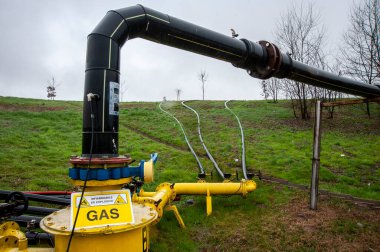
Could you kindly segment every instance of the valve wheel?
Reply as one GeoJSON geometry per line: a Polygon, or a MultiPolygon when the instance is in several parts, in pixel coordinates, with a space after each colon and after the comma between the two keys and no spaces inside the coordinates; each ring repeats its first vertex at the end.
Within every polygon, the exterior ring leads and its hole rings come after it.
{"type": "Polygon", "coordinates": [[[13,211],[13,215],[18,216],[22,215],[28,208],[28,198],[21,192],[16,192],[13,192],[8,195],[7,196],[5,200],[6,203],[15,205],[15,207],[13,211]],[[22,206],[22,208],[17,208],[20,206],[22,206]]]}

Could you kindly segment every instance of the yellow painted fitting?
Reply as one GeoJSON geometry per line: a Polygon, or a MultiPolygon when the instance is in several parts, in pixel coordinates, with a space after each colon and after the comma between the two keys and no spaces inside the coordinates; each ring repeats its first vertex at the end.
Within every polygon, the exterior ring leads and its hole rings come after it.
{"type": "Polygon", "coordinates": [[[176,194],[171,183],[162,183],[156,188],[156,192],[152,193],[153,192],[148,192],[140,191],[139,196],[135,194],[133,195],[132,200],[134,202],[148,205],[156,209],[158,216],[154,223],[160,222],[159,221],[163,215],[163,211],[165,206],[169,203],[175,198],[176,194]],[[150,196],[145,196],[148,195],[150,196]]]}
{"type": "Polygon", "coordinates": [[[210,195],[240,195],[244,197],[250,192],[254,191],[256,188],[256,183],[251,180],[243,180],[239,183],[231,183],[233,182],[225,183],[175,183],[174,188],[176,195],[207,195],[207,190],[209,190],[210,195]]]}
{"type": "Polygon", "coordinates": [[[206,205],[206,208],[207,216],[211,215],[212,211],[212,199],[210,194],[209,183],[207,185],[206,205]]]}
{"type": "Polygon", "coordinates": [[[206,210],[207,216],[211,215],[212,213],[212,200],[211,196],[206,196],[206,210]]]}
{"type": "Polygon", "coordinates": [[[144,163],[144,182],[150,183],[148,182],[153,182],[154,178],[154,167],[153,169],[154,164],[152,159],[144,163]]]}
{"type": "Polygon", "coordinates": [[[20,227],[17,223],[12,221],[8,221],[0,225],[0,251],[28,251],[28,244],[27,239],[24,233],[20,231],[20,227]]]}
{"type": "MultiPolygon", "coordinates": [[[[94,180],[88,180],[86,184],[87,187],[99,187],[118,186],[116,190],[120,189],[121,185],[130,183],[132,180],[131,176],[127,178],[117,179],[111,179],[102,181],[94,180]]],[[[71,180],[72,184],[73,184],[76,186],[84,186],[84,181],[80,180],[71,180]]]]}
{"type": "Polygon", "coordinates": [[[178,222],[181,228],[185,228],[185,225],[183,220],[179,213],[179,212],[176,206],[174,205],[167,205],[165,208],[165,210],[169,211],[173,211],[178,222]]]}
{"type": "Polygon", "coordinates": [[[157,193],[155,192],[147,192],[142,189],[141,189],[139,193],[138,194],[139,196],[144,197],[152,197],[157,193]]]}
{"type": "MultiPolygon", "coordinates": [[[[239,183],[224,182],[220,183],[209,183],[199,180],[198,183],[179,183],[173,184],[167,183],[163,183],[158,186],[155,192],[146,192],[142,189],[137,196],[137,194],[133,194],[132,201],[136,203],[145,204],[157,210],[158,218],[152,223],[158,223],[162,216],[164,208],[172,201],[175,199],[176,195],[206,195],[206,205],[207,215],[212,214],[212,200],[211,195],[240,195],[244,197],[250,192],[256,189],[256,183],[251,180],[243,180],[239,183]]],[[[181,227],[183,224],[182,218],[180,218],[178,210],[174,210],[172,206],[165,209],[173,210],[181,227]]]]}

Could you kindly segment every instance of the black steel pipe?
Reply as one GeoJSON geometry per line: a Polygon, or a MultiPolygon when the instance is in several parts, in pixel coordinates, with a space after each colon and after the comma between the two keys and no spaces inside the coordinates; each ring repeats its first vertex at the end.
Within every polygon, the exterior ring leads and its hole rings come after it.
{"type": "MultiPolygon", "coordinates": [[[[362,82],[334,74],[302,63],[297,61],[292,61],[292,63],[287,66],[283,66],[281,67],[288,68],[288,73],[284,76],[287,78],[293,80],[328,89],[369,98],[380,96],[380,88],[376,86],[366,84],[362,82]]],[[[286,63],[282,64],[286,65],[286,63]]],[[[277,77],[276,75],[273,77],[277,77]]]]}
{"type": "Polygon", "coordinates": [[[240,40],[229,37],[142,6],[139,5],[125,8],[114,11],[109,11],[88,37],[84,95],[83,127],[82,156],[88,156],[90,152],[91,134],[91,108],[87,101],[87,93],[99,94],[100,99],[94,109],[95,118],[93,152],[94,156],[110,157],[118,155],[118,131],[119,89],[120,49],[127,40],[138,37],[159,43],[232,63],[236,67],[247,70],[251,76],[263,79],[272,77],[287,78],[317,86],[366,97],[380,96],[380,88],[338,76],[309,66],[291,59],[289,55],[280,52],[277,46],[266,41],[261,41],[257,43],[244,39],[240,40]]]}
{"type": "Polygon", "coordinates": [[[45,216],[57,211],[61,209],[53,208],[42,207],[32,206],[28,206],[27,210],[26,211],[27,214],[32,214],[41,215],[45,216]]]}
{"type": "Polygon", "coordinates": [[[28,240],[28,245],[38,245],[45,244],[51,246],[49,247],[54,247],[54,235],[47,233],[41,233],[30,231],[29,231],[25,233],[25,235],[28,240]]]}
{"type": "MultiPolygon", "coordinates": [[[[31,194],[24,193],[24,194],[27,198],[28,201],[33,201],[38,202],[49,203],[59,205],[65,205],[63,206],[70,205],[70,202],[71,204],[69,197],[68,199],[59,197],[47,196],[43,195],[31,194]]],[[[0,190],[0,200],[4,200],[9,194],[13,192],[13,191],[0,190]]]]}
{"type": "Polygon", "coordinates": [[[10,220],[17,222],[20,226],[25,227],[27,227],[29,223],[33,222],[35,226],[33,227],[38,228],[39,228],[39,224],[43,217],[34,216],[26,215],[23,215],[19,216],[14,216],[7,219],[10,220]]]}

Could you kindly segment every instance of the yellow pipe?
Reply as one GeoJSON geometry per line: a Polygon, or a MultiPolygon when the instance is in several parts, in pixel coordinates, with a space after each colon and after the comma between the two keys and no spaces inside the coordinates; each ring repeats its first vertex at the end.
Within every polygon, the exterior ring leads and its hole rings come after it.
{"type": "MultiPolygon", "coordinates": [[[[209,216],[212,212],[212,204],[211,195],[240,195],[244,197],[250,192],[254,191],[256,188],[256,183],[251,180],[243,180],[239,183],[226,182],[220,183],[209,183],[205,182],[199,183],[177,183],[175,184],[163,183],[158,186],[155,192],[146,192],[142,189],[138,195],[134,193],[132,200],[137,203],[144,204],[156,209],[158,213],[158,218],[152,223],[157,223],[163,215],[164,208],[171,203],[177,195],[206,195],[206,211],[209,216]]],[[[174,211],[177,219],[181,226],[184,227],[184,223],[179,215],[178,210],[171,207],[166,208],[174,211]]]]}
{"type": "Polygon", "coordinates": [[[139,193],[138,192],[139,196],[144,197],[151,197],[155,195],[157,193],[155,192],[147,192],[142,189],[141,189],[139,193]]]}
{"type": "Polygon", "coordinates": [[[243,180],[239,183],[234,183],[230,182],[224,183],[176,183],[174,186],[174,190],[176,193],[176,195],[208,195],[208,190],[210,195],[241,195],[244,197],[250,192],[254,191],[256,188],[256,183],[251,180],[243,180]]]}

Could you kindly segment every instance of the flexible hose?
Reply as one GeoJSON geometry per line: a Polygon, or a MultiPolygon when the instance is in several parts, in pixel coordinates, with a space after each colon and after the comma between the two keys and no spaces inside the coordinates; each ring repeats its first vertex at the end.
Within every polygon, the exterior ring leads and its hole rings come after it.
{"type": "Polygon", "coordinates": [[[203,140],[203,138],[201,132],[200,123],[200,119],[199,115],[196,110],[195,110],[189,106],[184,103],[187,101],[183,101],[182,104],[182,105],[195,113],[197,117],[198,131],[198,135],[202,145],[204,149],[205,150],[208,157],[212,162],[219,175],[224,179],[225,179],[224,173],[222,172],[217,163],[214,159],[213,157],[207,148],[203,140]]]}
{"type": "Polygon", "coordinates": [[[184,129],[180,121],[172,114],[162,108],[162,101],[159,105],[160,110],[172,117],[177,122],[180,127],[183,134],[188,147],[192,154],[196,160],[199,168],[200,173],[203,174],[205,173],[202,165],[197,155],[193,149],[188,139],[184,129]]]}
{"type": "Polygon", "coordinates": [[[241,163],[242,165],[243,175],[246,180],[248,179],[247,174],[246,168],[245,151],[245,147],[244,134],[242,125],[237,115],[229,108],[227,104],[230,100],[229,100],[225,102],[225,108],[231,112],[235,117],[239,125],[241,138],[242,154],[241,163]]]}

